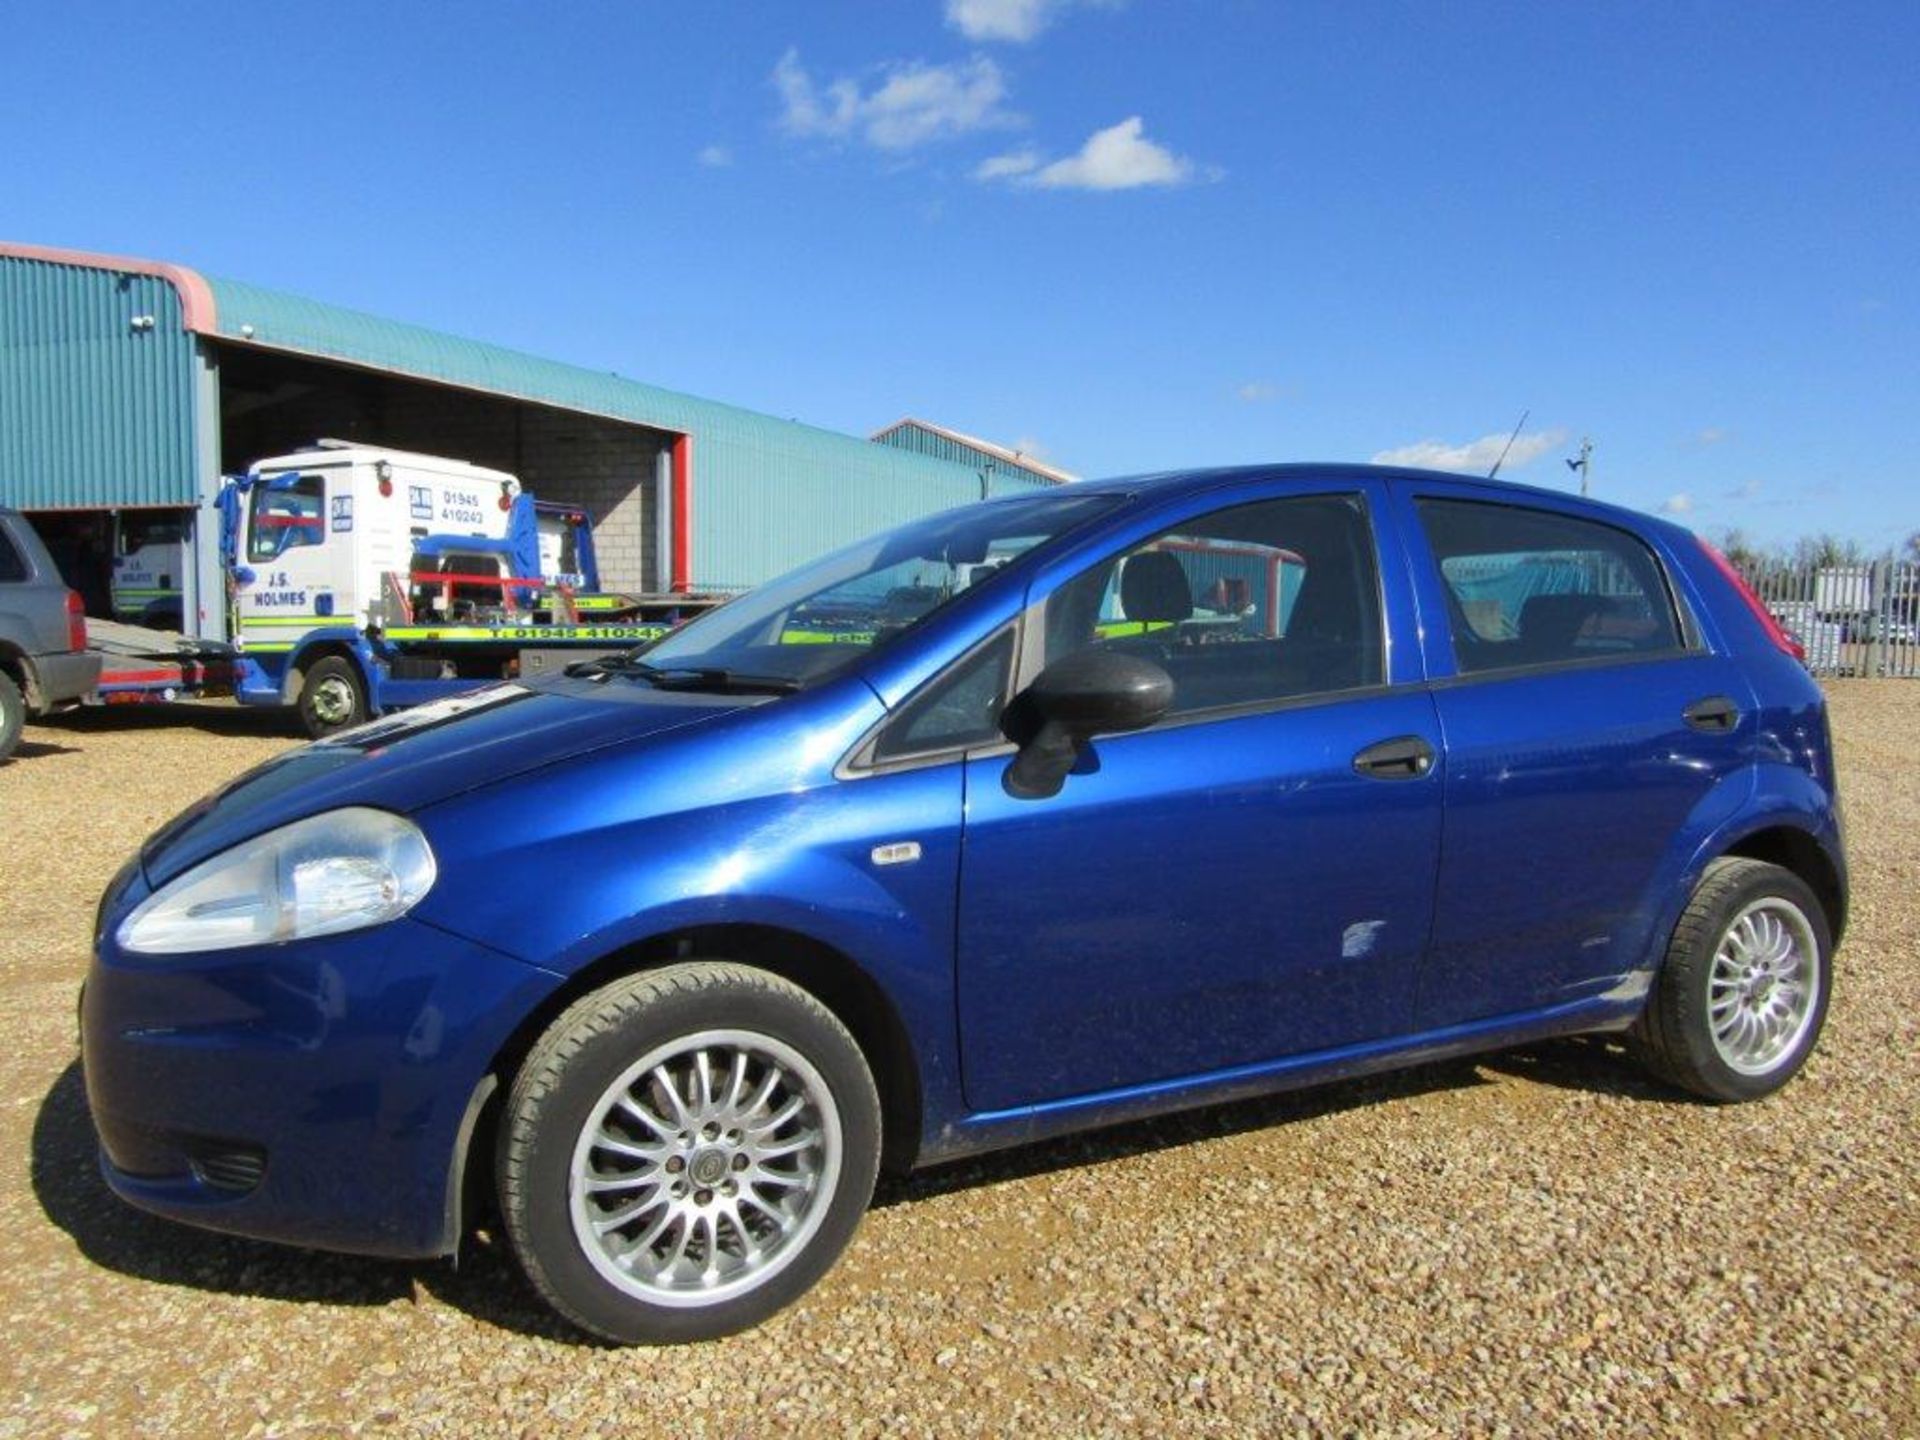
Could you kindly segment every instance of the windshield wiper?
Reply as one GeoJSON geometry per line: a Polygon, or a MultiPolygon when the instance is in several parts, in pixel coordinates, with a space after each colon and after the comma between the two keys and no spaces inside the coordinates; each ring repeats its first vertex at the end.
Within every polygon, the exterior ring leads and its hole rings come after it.
{"type": "Polygon", "coordinates": [[[722,667],[655,665],[631,655],[623,655],[578,662],[567,667],[564,673],[576,677],[628,675],[647,680],[659,689],[702,691],[707,690],[740,693],[794,693],[804,688],[796,678],[739,672],[722,667]]]}

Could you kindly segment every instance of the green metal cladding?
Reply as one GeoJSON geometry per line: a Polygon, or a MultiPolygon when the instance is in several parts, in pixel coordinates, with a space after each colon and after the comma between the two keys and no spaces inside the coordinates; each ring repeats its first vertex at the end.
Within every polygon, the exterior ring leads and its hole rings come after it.
{"type": "Polygon", "coordinates": [[[1060,484],[1060,472],[1045,473],[1021,456],[989,450],[971,442],[968,437],[908,418],[874,435],[873,440],[882,445],[964,466],[987,474],[994,493],[1010,492],[1034,486],[1060,484]]]}
{"type": "MultiPolygon", "coordinates": [[[[195,378],[200,340],[279,351],[625,421],[692,436],[693,581],[700,588],[733,589],[758,582],[859,534],[982,496],[980,468],[725,405],[627,379],[247,284],[142,261],[6,244],[0,247],[0,502],[26,508],[192,504],[218,477],[196,474],[196,453],[195,378]]],[[[1041,483],[1001,472],[991,478],[994,494],[1036,488],[1041,483]]]]}
{"type": "MultiPolygon", "coordinates": [[[[757,583],[855,537],[919,515],[981,498],[981,480],[975,469],[608,374],[211,276],[220,338],[343,361],[693,436],[693,521],[692,576],[697,589],[738,589],[757,583]]],[[[1002,482],[996,492],[1037,487],[1002,482]]]]}
{"type": "Polygon", "coordinates": [[[19,508],[88,508],[193,504],[198,488],[193,414],[195,339],[183,326],[181,298],[173,283],[159,275],[118,272],[0,253],[0,502],[19,508]]]}

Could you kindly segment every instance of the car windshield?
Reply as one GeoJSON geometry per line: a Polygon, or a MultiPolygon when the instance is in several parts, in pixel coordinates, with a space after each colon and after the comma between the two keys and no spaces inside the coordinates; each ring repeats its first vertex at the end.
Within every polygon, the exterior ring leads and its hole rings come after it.
{"type": "Polygon", "coordinates": [[[1114,496],[1053,493],[972,505],[938,514],[866,539],[762,585],[672,633],[642,651],[648,674],[705,672],[719,680],[756,678],[792,682],[781,689],[810,685],[918,627],[957,596],[1036,547],[1071,530],[1117,502],[1114,496]]]}

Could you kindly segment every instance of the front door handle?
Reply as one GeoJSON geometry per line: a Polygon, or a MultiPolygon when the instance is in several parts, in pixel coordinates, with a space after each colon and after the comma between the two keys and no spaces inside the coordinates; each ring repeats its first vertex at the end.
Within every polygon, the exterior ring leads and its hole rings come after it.
{"type": "Polygon", "coordinates": [[[1354,770],[1363,775],[1380,779],[1415,779],[1426,775],[1434,765],[1435,751],[1427,741],[1417,736],[1405,736],[1378,742],[1360,751],[1353,759],[1354,770]]]}
{"type": "Polygon", "coordinates": [[[1683,718],[1688,726],[1699,731],[1709,733],[1726,733],[1736,729],[1740,719],[1740,710],[1731,698],[1723,695],[1715,695],[1695,701],[1683,711],[1683,718]]]}

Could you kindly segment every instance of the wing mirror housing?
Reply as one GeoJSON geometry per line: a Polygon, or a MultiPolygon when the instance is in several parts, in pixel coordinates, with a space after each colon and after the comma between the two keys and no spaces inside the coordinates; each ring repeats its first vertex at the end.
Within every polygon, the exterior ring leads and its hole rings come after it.
{"type": "Polygon", "coordinates": [[[1174,698],[1174,682],[1163,668],[1143,658],[1093,648],[1078,651],[1048,665],[1015,704],[1027,712],[1029,733],[1006,773],[1004,783],[1009,793],[1022,798],[1046,798],[1058,793],[1089,741],[1099,735],[1125,733],[1150,727],[1165,715],[1174,698]]]}

